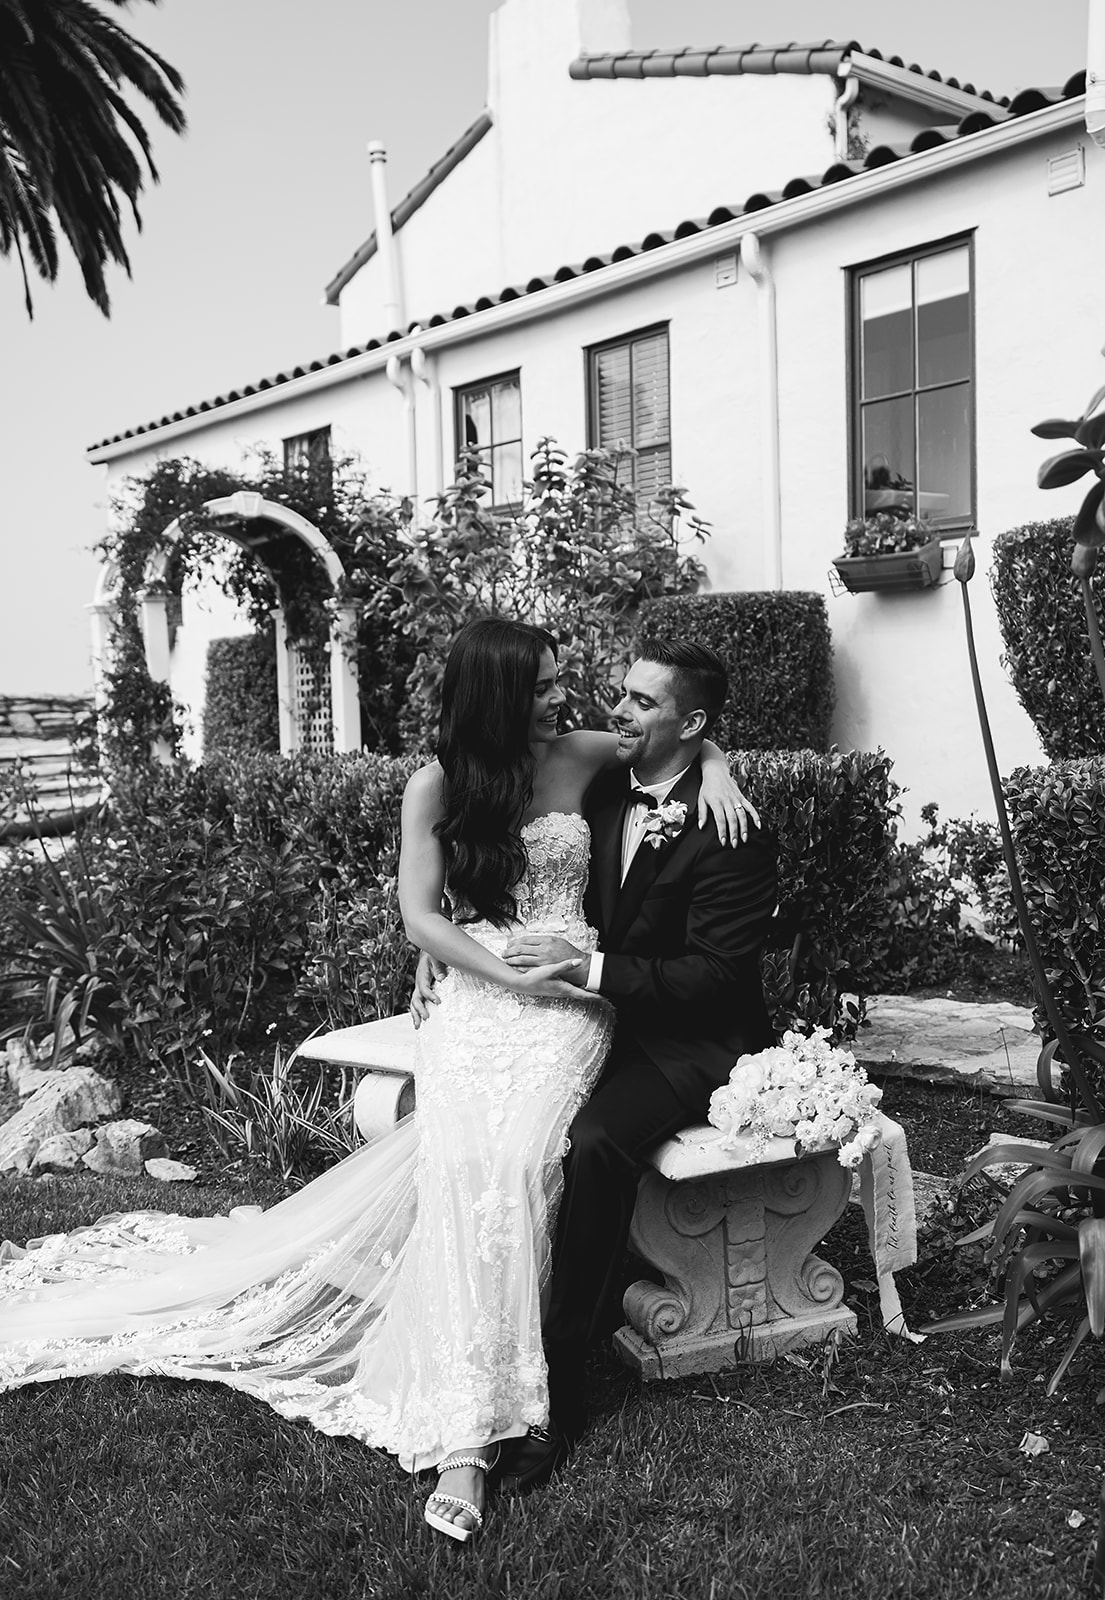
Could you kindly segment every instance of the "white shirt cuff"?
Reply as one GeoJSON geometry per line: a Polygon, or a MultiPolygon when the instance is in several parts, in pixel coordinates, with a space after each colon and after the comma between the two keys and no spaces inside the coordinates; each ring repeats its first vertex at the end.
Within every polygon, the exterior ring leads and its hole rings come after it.
{"type": "Polygon", "coordinates": [[[585,987],[590,992],[598,993],[600,989],[604,957],[603,952],[593,952],[590,956],[590,962],[585,987]]]}

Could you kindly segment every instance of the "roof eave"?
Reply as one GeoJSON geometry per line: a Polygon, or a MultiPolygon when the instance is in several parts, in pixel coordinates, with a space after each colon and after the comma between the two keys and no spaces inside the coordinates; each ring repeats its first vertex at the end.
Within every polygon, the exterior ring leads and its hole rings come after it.
{"type": "Polygon", "coordinates": [[[849,73],[865,85],[922,104],[935,111],[951,115],[958,120],[983,106],[1001,110],[1001,104],[989,96],[923,75],[918,70],[902,67],[860,52],[853,52],[842,65],[842,74],[849,73]]]}
{"type": "Polygon", "coordinates": [[[85,454],[89,464],[100,464],[155,447],[219,423],[361,377],[384,367],[392,354],[402,358],[418,347],[427,351],[467,341],[507,325],[516,325],[579,302],[599,298],[650,277],[659,276],[732,249],[746,232],[768,235],[813,222],[829,212],[871,200],[896,189],[1048,135],[1083,121],[1085,98],[1083,94],[902,158],[723,222],[649,250],[639,250],[625,258],[560,282],[549,279],[547,287],[427,328],[422,327],[344,360],[322,365],[317,370],[212,409],[92,447],[85,454]]]}

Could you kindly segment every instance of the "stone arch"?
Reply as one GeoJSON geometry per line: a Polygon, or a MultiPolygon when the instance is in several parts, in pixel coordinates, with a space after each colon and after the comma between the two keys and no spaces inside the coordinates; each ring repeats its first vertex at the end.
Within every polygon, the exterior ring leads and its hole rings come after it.
{"type": "MultiPolygon", "coordinates": [[[[297,512],[256,492],[241,490],[203,503],[203,514],[213,519],[233,519],[235,525],[219,530],[267,566],[255,547],[262,542],[261,528],[272,524],[302,541],[325,572],[333,592],[327,604],[330,620],[328,647],[331,727],[335,752],[360,749],[360,712],[355,661],[357,606],[339,596],[345,570],[339,556],[318,528],[297,512]]],[[[147,562],[139,595],[141,629],[148,671],[155,681],[168,682],[171,662],[168,601],[165,584],[173,551],[184,530],[179,517],[168,525],[147,562]]],[[[301,734],[294,697],[298,650],[288,639],[282,606],[274,614],[277,650],[277,681],[281,754],[290,753],[299,747],[301,734]]],[[[114,609],[118,572],[110,561],[101,568],[92,605],[94,676],[102,684],[108,615],[114,609]]]]}

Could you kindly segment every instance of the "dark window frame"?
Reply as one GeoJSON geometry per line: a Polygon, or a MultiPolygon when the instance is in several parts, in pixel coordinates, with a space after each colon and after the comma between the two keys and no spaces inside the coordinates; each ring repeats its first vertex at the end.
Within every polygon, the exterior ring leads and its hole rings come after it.
{"type": "MultiPolygon", "coordinates": [[[[975,229],[907,249],[893,252],[847,269],[848,336],[846,369],[848,434],[848,516],[853,518],[866,516],[863,450],[863,380],[861,288],[863,278],[895,266],[908,265],[914,269],[912,315],[917,318],[915,263],[966,246],[968,263],[968,327],[969,377],[954,383],[919,386],[915,367],[911,389],[900,392],[911,394],[916,405],[916,395],[965,383],[968,388],[971,441],[969,472],[970,511],[932,521],[934,535],[949,539],[977,526],[977,386],[978,382],[976,325],[977,317],[975,247],[975,229]]],[[[918,430],[914,410],[914,495],[916,495],[918,430]]]]}
{"type": "Polygon", "coordinates": [[[286,437],[282,441],[283,466],[286,477],[298,469],[294,454],[298,447],[302,449],[308,475],[312,480],[321,484],[328,494],[332,487],[333,470],[332,437],[331,424],[286,437]]]}
{"type": "MultiPolygon", "coordinates": [[[[465,435],[464,401],[466,396],[486,390],[490,394],[494,386],[514,381],[518,388],[519,430],[517,438],[513,436],[500,440],[493,436],[487,445],[475,447],[480,455],[488,457],[488,476],[493,480],[493,465],[491,454],[497,446],[518,443],[521,455],[523,476],[525,467],[521,371],[520,367],[505,369],[482,379],[453,386],[454,465],[459,461],[463,449],[469,448],[465,435]]],[[[508,515],[518,510],[522,500],[500,501],[495,499],[493,486],[490,510],[494,513],[508,515]]]]}
{"type": "Polygon", "coordinates": [[[643,326],[585,347],[584,358],[586,404],[586,432],[589,449],[604,448],[600,439],[600,406],[598,388],[598,356],[609,350],[629,348],[632,380],[632,346],[637,342],[663,333],[667,349],[667,412],[668,428],[666,442],[640,447],[632,439],[624,442],[639,453],[630,457],[627,463],[631,472],[633,490],[637,489],[637,466],[641,453],[655,453],[666,449],[668,457],[668,487],[673,481],[672,452],[671,359],[671,321],[667,319],[643,326]]]}

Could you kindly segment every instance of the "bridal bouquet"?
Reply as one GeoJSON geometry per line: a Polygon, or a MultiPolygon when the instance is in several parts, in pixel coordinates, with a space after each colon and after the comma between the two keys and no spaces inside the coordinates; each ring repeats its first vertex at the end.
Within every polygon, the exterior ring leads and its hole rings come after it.
{"type": "Polygon", "coordinates": [[[714,1091],[709,1105],[708,1120],[723,1133],[722,1144],[731,1144],[739,1137],[750,1136],[757,1152],[765,1152],[770,1138],[794,1139],[801,1150],[833,1143],[839,1145],[838,1158],[842,1166],[855,1167],[882,1139],[875,1115],[882,1091],[870,1083],[850,1051],[830,1046],[828,1029],[815,1028],[809,1037],[786,1031],[781,1045],[738,1058],[727,1084],[714,1091]]]}

